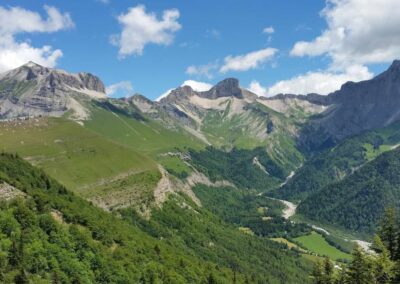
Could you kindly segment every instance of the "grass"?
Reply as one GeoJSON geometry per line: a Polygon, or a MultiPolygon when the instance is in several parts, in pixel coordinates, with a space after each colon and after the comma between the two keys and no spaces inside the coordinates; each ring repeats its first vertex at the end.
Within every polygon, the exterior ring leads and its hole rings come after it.
{"type": "Polygon", "coordinates": [[[192,169],[186,164],[177,156],[162,156],[157,159],[157,160],[168,172],[177,176],[185,176],[189,175],[192,171],[192,169]]]}
{"type": "Polygon", "coordinates": [[[284,238],[280,237],[278,238],[271,238],[272,241],[273,239],[273,241],[287,245],[288,248],[291,249],[293,248],[297,249],[302,252],[307,252],[304,249],[300,247],[296,244],[284,238]]]}
{"type": "Polygon", "coordinates": [[[198,139],[182,131],[175,131],[167,129],[157,122],[151,121],[143,121],[120,114],[108,111],[98,106],[91,106],[91,119],[85,122],[85,127],[107,138],[141,153],[144,153],[155,157],[160,153],[171,151],[177,148],[186,148],[201,149],[204,145],[198,139]]]}
{"type": "Polygon", "coordinates": [[[327,256],[336,261],[340,259],[351,260],[351,256],[348,254],[343,252],[332,246],[326,241],[322,235],[315,232],[312,232],[311,234],[295,238],[294,241],[298,242],[304,248],[321,256],[327,256]]]}
{"type": "Polygon", "coordinates": [[[385,152],[392,150],[395,145],[380,145],[379,148],[375,149],[372,144],[366,143],[363,145],[366,151],[366,157],[368,161],[370,161],[374,159],[379,155],[385,152]]]}
{"type": "Polygon", "coordinates": [[[115,143],[87,129],[72,121],[60,118],[45,118],[41,119],[33,119],[22,122],[17,122],[0,123],[0,150],[13,153],[17,153],[25,159],[42,168],[50,175],[72,190],[79,191],[79,188],[95,183],[102,179],[110,179],[125,172],[154,170],[157,166],[151,159],[133,150],[115,143]]]}

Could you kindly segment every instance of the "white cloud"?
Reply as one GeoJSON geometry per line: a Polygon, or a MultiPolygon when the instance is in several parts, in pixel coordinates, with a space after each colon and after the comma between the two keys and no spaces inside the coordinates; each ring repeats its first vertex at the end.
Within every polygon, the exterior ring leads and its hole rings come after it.
{"type": "Polygon", "coordinates": [[[204,77],[210,79],[213,77],[213,73],[218,67],[218,66],[217,62],[213,63],[209,63],[204,65],[197,65],[199,66],[192,65],[186,68],[186,74],[193,76],[204,77]]]}
{"type": "Polygon", "coordinates": [[[120,34],[111,36],[111,43],[119,47],[119,54],[122,58],[132,54],[141,55],[145,46],[150,43],[161,45],[170,45],[173,41],[175,32],[179,30],[182,26],[177,21],[180,15],[179,11],[175,9],[164,10],[161,20],[153,13],[147,13],[144,5],[137,5],[139,6],[129,8],[127,13],[118,16],[118,20],[122,27],[122,31],[120,34]]]}
{"type": "Polygon", "coordinates": [[[62,14],[54,7],[49,6],[45,5],[44,8],[47,14],[48,18],[44,20],[39,13],[31,11],[18,7],[11,7],[8,9],[0,6],[0,32],[2,35],[7,34],[15,34],[23,32],[53,32],[68,28],[75,26],[69,14],[67,13],[62,14]]]}
{"type": "Polygon", "coordinates": [[[106,89],[106,94],[109,96],[113,96],[117,95],[128,96],[133,92],[133,87],[130,81],[123,81],[107,86],[106,89]]]}
{"type": "MultiPolygon", "coordinates": [[[[185,80],[181,85],[181,87],[186,86],[190,86],[194,91],[201,92],[210,90],[213,86],[213,85],[203,82],[201,82],[193,80],[185,80]]],[[[174,89],[168,89],[168,90],[159,96],[156,100],[156,101],[160,101],[163,98],[167,97],[174,89]]]]}
{"type": "Polygon", "coordinates": [[[195,91],[201,92],[210,90],[213,86],[213,85],[203,82],[201,82],[193,80],[187,80],[180,86],[189,86],[195,91]]]}
{"type": "Polygon", "coordinates": [[[396,58],[400,57],[400,0],[328,0],[325,8],[321,13],[322,17],[326,20],[328,27],[316,38],[311,41],[301,41],[296,43],[290,53],[295,56],[315,56],[326,55],[330,57],[332,61],[331,69],[344,69],[348,66],[357,65],[389,62],[396,58]]]}
{"type": "Polygon", "coordinates": [[[341,73],[327,71],[317,72],[309,72],[305,74],[294,77],[288,80],[283,80],[276,83],[268,89],[267,93],[269,96],[281,93],[290,94],[300,94],[317,93],[322,95],[326,95],[334,91],[339,89],[341,85],[348,81],[355,81],[355,82],[372,78],[373,74],[369,72],[368,67],[357,65],[352,65],[354,66],[347,67],[344,72],[339,72],[341,73]]]}
{"type": "Polygon", "coordinates": [[[275,31],[273,27],[271,26],[267,27],[266,27],[263,29],[263,33],[269,34],[273,34],[275,31]]]}
{"type": "Polygon", "coordinates": [[[224,62],[220,69],[220,73],[225,73],[229,71],[245,71],[259,67],[260,65],[273,58],[275,54],[276,54],[278,50],[274,48],[267,48],[255,51],[244,55],[234,56],[228,55],[230,56],[225,57],[224,62]]]}
{"type": "Polygon", "coordinates": [[[5,8],[0,6],[0,72],[15,68],[29,61],[33,61],[39,64],[50,67],[54,67],[57,61],[62,55],[62,51],[58,49],[54,50],[51,46],[47,45],[40,47],[33,47],[29,41],[17,41],[15,37],[17,34],[37,32],[55,32],[61,30],[70,28],[74,26],[72,19],[68,13],[61,14],[55,7],[47,6],[43,6],[47,14],[47,19],[42,19],[39,13],[28,10],[18,7],[5,8]]]}
{"type": "Polygon", "coordinates": [[[267,96],[267,88],[262,86],[257,80],[252,80],[248,88],[248,90],[259,96],[267,96]]]}

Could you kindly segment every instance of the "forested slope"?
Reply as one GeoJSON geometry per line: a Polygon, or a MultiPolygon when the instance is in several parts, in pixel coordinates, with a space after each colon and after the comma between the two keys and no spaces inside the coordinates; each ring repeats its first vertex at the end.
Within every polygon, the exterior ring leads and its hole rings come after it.
{"type": "Polygon", "coordinates": [[[333,148],[324,151],[310,158],[283,187],[271,194],[276,197],[296,201],[302,200],[333,182],[337,182],[353,172],[367,162],[374,159],[382,153],[396,147],[400,142],[400,124],[396,123],[388,127],[366,132],[362,134],[346,139],[333,148]]]}
{"type": "Polygon", "coordinates": [[[235,278],[239,283],[247,280],[254,283],[295,283],[300,278],[303,284],[308,281],[306,264],[302,259],[267,240],[245,235],[205,211],[196,212],[192,209],[185,209],[172,200],[165,205],[164,209],[154,212],[154,220],[149,222],[133,214],[122,214],[122,218],[100,210],[72,193],[38,169],[14,155],[0,154],[1,209],[0,214],[0,282],[13,283],[52,283],[57,282],[74,283],[231,283],[235,278]],[[21,196],[9,199],[17,195],[21,196]]]}
{"type": "Polygon", "coordinates": [[[301,202],[298,208],[298,213],[303,214],[311,219],[337,225],[356,231],[372,232],[376,227],[383,213],[385,208],[390,207],[400,209],[400,149],[396,149],[382,154],[374,160],[366,164],[361,168],[339,182],[330,184],[301,202]]]}

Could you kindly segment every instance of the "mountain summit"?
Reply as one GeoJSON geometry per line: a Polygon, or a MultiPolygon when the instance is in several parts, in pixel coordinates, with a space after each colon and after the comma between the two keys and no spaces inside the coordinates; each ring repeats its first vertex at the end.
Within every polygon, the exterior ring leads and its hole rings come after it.
{"type": "Polygon", "coordinates": [[[45,115],[60,116],[68,110],[77,106],[76,98],[75,94],[83,95],[90,98],[105,98],[105,87],[101,80],[97,77],[89,73],[70,74],[65,71],[45,67],[33,62],[29,62],[17,68],[0,75],[0,119],[5,119],[19,117],[45,115]]]}
{"type": "Polygon", "coordinates": [[[227,78],[219,82],[208,91],[195,91],[192,87],[188,86],[182,86],[177,88],[173,90],[164,98],[160,101],[168,102],[181,99],[185,97],[190,97],[194,95],[204,98],[213,100],[221,98],[229,98],[229,97],[241,99],[248,99],[252,101],[256,100],[258,96],[251,92],[246,89],[240,87],[239,80],[235,78],[227,78]]]}
{"type": "Polygon", "coordinates": [[[387,70],[370,80],[358,82],[348,82],[342,85],[341,89],[328,95],[327,99],[330,103],[330,107],[326,111],[316,118],[310,121],[307,127],[304,128],[300,143],[309,149],[323,147],[327,147],[345,138],[363,131],[386,126],[400,119],[400,61],[396,59],[387,70]]]}

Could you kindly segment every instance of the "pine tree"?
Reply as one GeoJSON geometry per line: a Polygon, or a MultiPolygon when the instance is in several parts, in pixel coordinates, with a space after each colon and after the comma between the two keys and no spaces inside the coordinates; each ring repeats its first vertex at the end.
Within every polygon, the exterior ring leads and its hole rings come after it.
{"type": "Polygon", "coordinates": [[[348,283],[347,278],[347,271],[345,266],[343,265],[341,265],[338,269],[336,275],[335,274],[335,279],[334,283],[337,284],[346,284],[348,283]]]}
{"type": "Polygon", "coordinates": [[[353,250],[352,255],[353,259],[348,268],[347,273],[348,282],[354,284],[370,284],[374,283],[374,276],[372,272],[371,262],[365,254],[360,246],[356,245],[353,250]]]}
{"type": "Polygon", "coordinates": [[[392,281],[394,275],[393,267],[394,269],[394,263],[390,260],[389,253],[387,249],[384,245],[379,236],[375,236],[373,245],[374,247],[378,252],[378,254],[375,259],[374,264],[374,276],[376,283],[384,284],[389,283],[392,281]]]}
{"type": "Polygon", "coordinates": [[[389,253],[391,259],[395,259],[397,250],[397,239],[399,234],[395,214],[394,208],[390,208],[385,211],[385,212],[381,222],[381,226],[379,230],[378,234],[383,243],[387,249],[389,253]]]}
{"type": "Polygon", "coordinates": [[[315,263],[314,266],[312,273],[313,283],[316,284],[323,284],[323,267],[322,263],[318,261],[318,262],[315,263]]]}
{"type": "Polygon", "coordinates": [[[314,267],[312,275],[314,284],[333,284],[334,282],[334,267],[331,261],[327,256],[322,262],[317,262],[314,267]]]}
{"type": "Polygon", "coordinates": [[[334,280],[334,267],[331,261],[328,257],[325,257],[324,261],[323,262],[323,283],[326,284],[332,284],[334,280]]]}

